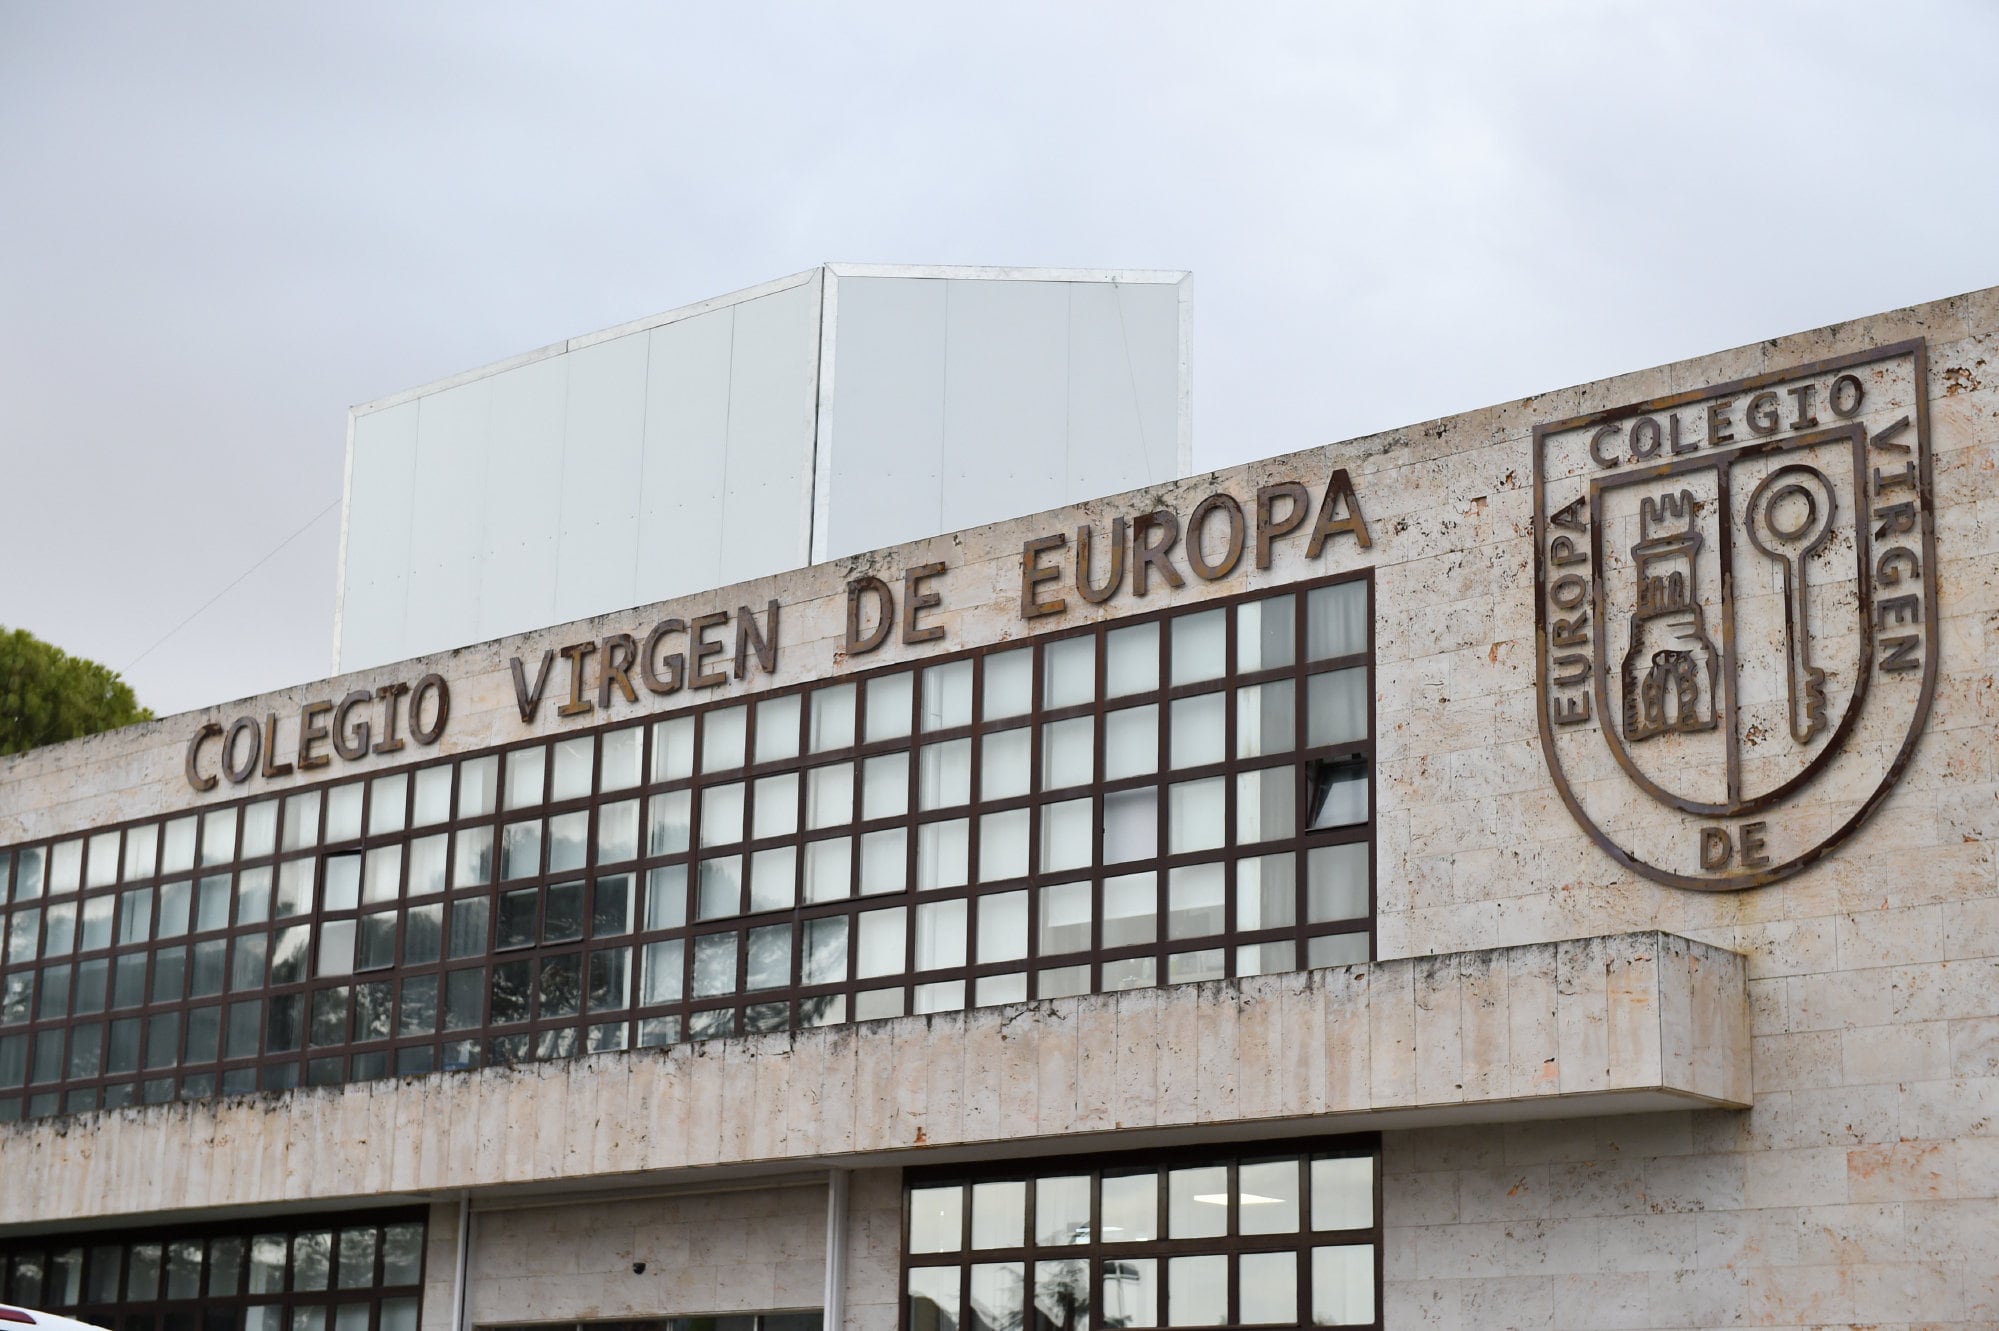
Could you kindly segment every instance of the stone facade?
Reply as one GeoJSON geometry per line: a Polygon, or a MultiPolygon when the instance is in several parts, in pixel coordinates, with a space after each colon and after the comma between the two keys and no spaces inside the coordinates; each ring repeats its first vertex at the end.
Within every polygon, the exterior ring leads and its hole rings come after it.
{"type": "MultiPolygon", "coordinates": [[[[720,696],[1349,569],[1374,568],[1377,678],[1376,952],[1383,965],[841,1029],[823,1042],[865,1051],[854,1066],[891,1078],[838,1130],[794,1062],[813,1042],[784,1040],[792,1071],[765,1083],[775,1046],[749,1040],[647,1060],[607,1058],[603,1089],[653,1074],[684,1077],[688,1122],[742,1099],[741,1145],[703,1154],[691,1144],[622,1161],[609,1142],[632,1118],[571,1116],[572,1088],[541,1096],[547,1082],[592,1076],[593,1061],[220,1104],[125,1110],[0,1129],[10,1177],[24,1160],[81,1215],[261,1202],[284,1194],[285,1154],[213,1158],[242,1179],[168,1182],[158,1160],[197,1161],[251,1118],[327,1150],[314,1169],[347,1175],[320,1195],[527,1185],[569,1157],[676,1186],[691,1168],[730,1160],[853,1165],[880,1153],[1177,1123],[1226,1141],[1232,1124],[1457,1104],[1482,1095],[1515,1101],[1507,1124],[1382,1119],[1387,1327],[1973,1326],[1999,1323],[1999,870],[1994,615],[1999,609],[1999,382],[1999,289],[1900,311],[649,608],[178,717],[0,762],[0,844],[198,806],[300,778],[189,794],[181,764],[194,730],[435,671],[451,681],[453,712],[441,749],[460,752],[606,719],[603,713],[520,721],[508,659],[711,610],[783,606],[778,669],[718,685],[720,696]],[[1699,892],[1655,883],[1618,865],[1577,825],[1553,784],[1538,732],[1532,442],[1535,426],[1910,339],[1924,339],[1934,487],[1939,676],[1924,735],[1885,802],[1837,852],[1786,880],[1740,892],[1699,892]],[[1705,959],[1711,1031],[1724,1031],[1730,982],[1746,991],[1747,1066],[1726,1042],[1691,1049],[1716,1060],[1700,1077],[1650,1079],[1703,1097],[1710,1108],[1572,1103],[1558,989],[1529,1006],[1540,1026],[1480,1025],[1493,966],[1568,942],[1705,959]],[[1337,537],[1308,562],[1302,532],[1213,582],[1198,579],[1023,619],[1022,542],[1164,507],[1186,517],[1205,496],[1300,480],[1315,493],[1337,467],[1349,473],[1372,543],[1337,537]],[[1394,978],[1410,1046],[1381,1091],[1384,1044],[1370,1045],[1368,1094],[1342,1100],[1328,1074],[1299,1099],[1256,1082],[1274,1065],[1336,1063],[1359,1024],[1330,1017],[1341,989],[1394,978]],[[938,644],[888,643],[852,660],[843,651],[848,580],[875,573],[900,592],[906,568],[941,562],[938,644]],[[1130,1114],[1103,1097],[1129,1090],[1071,1034],[1021,1082],[985,1055],[1098,1023],[1104,1050],[1147,1070],[1130,1114]],[[340,1160],[358,1125],[391,1114],[422,1128],[363,1164],[340,1160]],[[1275,1061],[1249,1052],[1306,995],[1316,1022],[1275,1061]],[[1521,1095],[1552,1040],[1560,1063],[1555,1095],[1521,1095]],[[480,1167],[444,1171],[442,1136],[463,1131],[480,1167]],[[769,1117],[766,1084],[785,1087],[783,1118],[769,1117]],[[485,1102],[449,1124],[461,1095],[485,1102]]],[[[503,1297],[476,1272],[472,1318],[546,1320],[814,1303],[809,1275],[823,1192],[759,1193],[756,1268],[673,1294],[704,1306],[633,1293],[607,1224],[656,1235],[664,1253],[713,1201],[638,1200],[482,1216],[474,1267],[512,1243],[559,1263],[593,1232],[572,1273],[521,1274],[503,1297]]],[[[894,1323],[898,1156],[856,1176],[848,1325],[883,1331],[894,1323]]],[[[1793,807],[1805,818],[1854,794],[1807,787],[1793,807]]],[[[37,1224],[36,1202],[9,1189],[5,1224],[37,1224]]],[[[343,765],[333,775],[379,770],[422,755],[409,750],[343,765]]],[[[279,734],[275,758],[294,757],[297,731],[279,734]]]]}

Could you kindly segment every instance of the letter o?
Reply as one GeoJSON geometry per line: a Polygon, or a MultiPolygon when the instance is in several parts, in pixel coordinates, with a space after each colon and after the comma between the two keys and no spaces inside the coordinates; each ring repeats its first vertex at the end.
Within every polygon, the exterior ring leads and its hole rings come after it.
{"type": "Polygon", "coordinates": [[[443,734],[450,712],[450,697],[448,684],[440,674],[430,673],[420,678],[411,695],[408,716],[411,735],[419,744],[427,746],[436,743],[443,734]],[[422,723],[422,713],[427,694],[435,694],[435,720],[428,728],[422,723]]]}
{"type": "Polygon", "coordinates": [[[1573,610],[1581,606],[1587,597],[1589,584],[1581,577],[1573,574],[1567,574],[1556,580],[1550,590],[1550,597],[1557,607],[1567,610],[1573,610]]]}
{"type": "Polygon", "coordinates": [[[1630,435],[1630,448],[1633,460],[1646,460],[1658,456],[1663,444],[1663,432],[1657,419],[1648,416],[1640,418],[1632,424],[1630,435]],[[1641,442],[1649,437],[1649,444],[1641,442]]]}
{"type": "Polygon", "coordinates": [[[261,750],[262,738],[260,725],[253,716],[242,716],[231,724],[224,739],[221,760],[222,772],[232,784],[242,784],[254,773],[261,750]],[[248,753],[240,765],[236,760],[239,736],[249,735],[248,753]]]}
{"type": "Polygon", "coordinates": [[[1835,415],[1843,419],[1848,419],[1858,413],[1864,400],[1865,390],[1862,381],[1851,373],[1841,375],[1833,381],[1829,395],[1830,406],[1835,415]]]}
{"type": "Polygon", "coordinates": [[[1239,503],[1228,493],[1219,492],[1206,497],[1196,508],[1189,519],[1186,549],[1189,566],[1202,579],[1212,581],[1228,576],[1240,561],[1244,550],[1245,518],[1239,503]],[[1226,514],[1228,532],[1224,556],[1218,563],[1210,563],[1206,557],[1202,538],[1206,523],[1217,512],[1226,514]]]}

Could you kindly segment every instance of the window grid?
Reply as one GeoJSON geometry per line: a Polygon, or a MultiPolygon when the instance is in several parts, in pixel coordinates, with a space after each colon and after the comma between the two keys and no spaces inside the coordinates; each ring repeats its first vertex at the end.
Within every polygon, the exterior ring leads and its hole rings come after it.
{"type": "Polygon", "coordinates": [[[258,1225],[241,1222],[0,1241],[0,1284],[9,1303],[54,1311],[115,1331],[418,1331],[426,1230],[424,1210],[407,1209],[294,1217],[258,1225]]]}
{"type": "Polygon", "coordinates": [[[0,852],[0,900],[13,899],[0,950],[0,1119],[371,1078],[1370,959],[1374,908],[1372,578],[1364,573],[1157,612],[320,786],[0,852]],[[993,705],[1024,668],[1025,705],[993,705]]]}
{"type": "Polygon", "coordinates": [[[1019,1163],[945,1166],[904,1171],[902,1331],[1000,1331],[1021,1327],[1058,1331],[1128,1327],[1379,1326],[1382,1276],[1379,1137],[1364,1135],[1051,1158],[1019,1163]],[[1269,1197],[1256,1189],[1288,1178],[1289,1191],[1269,1197]],[[1184,1283],[1176,1287],[1175,1259],[1187,1263],[1184,1283]],[[1271,1274],[1295,1283],[1288,1294],[1271,1274]]]}

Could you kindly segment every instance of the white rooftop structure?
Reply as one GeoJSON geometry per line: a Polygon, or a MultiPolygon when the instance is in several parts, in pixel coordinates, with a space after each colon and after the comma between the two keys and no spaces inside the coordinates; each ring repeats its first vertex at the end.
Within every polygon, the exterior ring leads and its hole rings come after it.
{"type": "Polygon", "coordinates": [[[345,672],[632,606],[1176,478],[1191,470],[1186,272],[842,265],[829,265],[568,341],[351,410],[334,640],[334,671],[345,672]]]}

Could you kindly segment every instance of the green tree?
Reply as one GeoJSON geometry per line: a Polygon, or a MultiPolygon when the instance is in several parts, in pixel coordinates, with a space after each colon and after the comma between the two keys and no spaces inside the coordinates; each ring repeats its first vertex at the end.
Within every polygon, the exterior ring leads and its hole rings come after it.
{"type": "Polygon", "coordinates": [[[132,690],[116,672],[99,663],[71,655],[19,628],[7,633],[0,626],[0,756],[153,719],[153,712],[140,706],[132,690]]]}

